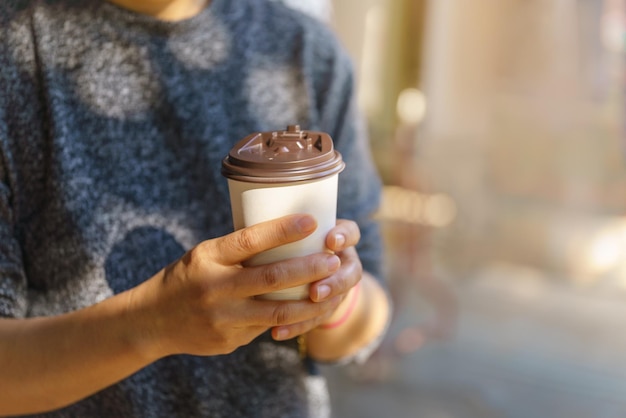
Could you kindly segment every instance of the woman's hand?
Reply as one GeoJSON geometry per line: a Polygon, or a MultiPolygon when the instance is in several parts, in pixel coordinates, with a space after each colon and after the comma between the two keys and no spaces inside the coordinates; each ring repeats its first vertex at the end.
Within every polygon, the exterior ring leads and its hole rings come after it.
{"type": "Polygon", "coordinates": [[[243,261],[262,251],[302,239],[314,231],[316,227],[314,219],[307,215],[293,215],[240,230],[226,236],[203,242],[149,280],[131,291],[129,309],[141,318],[139,322],[144,327],[139,337],[147,355],[154,357],[180,353],[203,355],[227,354],[246,344],[271,327],[282,337],[281,330],[291,330],[294,334],[320,323],[331,315],[347,292],[358,280],[360,265],[353,249],[344,252],[342,249],[358,241],[358,230],[353,223],[340,223],[329,239],[329,248],[338,251],[338,255],[323,253],[256,267],[241,267],[243,261]],[[312,300],[290,301],[257,300],[253,296],[312,282],[312,300]]]}

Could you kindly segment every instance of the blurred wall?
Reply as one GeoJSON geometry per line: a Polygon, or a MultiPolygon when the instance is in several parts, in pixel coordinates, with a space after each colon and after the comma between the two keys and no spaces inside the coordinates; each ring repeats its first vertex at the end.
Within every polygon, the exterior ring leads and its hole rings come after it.
{"type": "Polygon", "coordinates": [[[395,183],[393,171],[395,165],[396,137],[398,128],[401,123],[397,113],[397,103],[400,93],[408,88],[416,88],[419,84],[421,70],[423,23],[425,12],[426,0],[334,0],[333,5],[333,26],[352,57],[355,66],[360,107],[367,120],[374,155],[384,179],[387,183],[395,183]]]}
{"type": "MultiPolygon", "coordinates": [[[[423,83],[429,111],[419,136],[423,163],[442,189],[449,191],[457,200],[460,216],[443,241],[448,249],[445,264],[462,269],[474,269],[495,261],[518,263],[536,267],[576,282],[592,282],[617,269],[619,260],[599,266],[593,255],[596,238],[610,225],[619,224],[626,208],[626,170],[622,128],[623,114],[622,64],[624,51],[603,38],[611,2],[560,0],[476,0],[469,2],[434,0],[429,3],[423,83]]],[[[617,253],[623,244],[621,227],[613,230],[613,246],[600,251],[617,253]]]]}

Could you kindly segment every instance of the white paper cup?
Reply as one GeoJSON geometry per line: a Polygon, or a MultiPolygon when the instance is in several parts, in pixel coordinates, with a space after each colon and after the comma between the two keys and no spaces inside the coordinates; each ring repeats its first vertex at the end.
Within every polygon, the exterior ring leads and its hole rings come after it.
{"type": "MultiPolygon", "coordinates": [[[[305,239],[265,251],[245,261],[245,265],[256,266],[321,252],[329,251],[325,244],[326,235],[336,224],[338,176],[345,166],[339,153],[335,151],[330,136],[321,132],[303,131],[296,125],[290,125],[286,131],[254,133],[238,142],[223,161],[222,173],[227,177],[228,181],[234,227],[236,230],[291,214],[310,214],[317,220],[317,229],[305,239]]],[[[303,285],[261,295],[258,298],[285,300],[309,298],[309,285],[303,285]]]]}
{"type": "MultiPolygon", "coordinates": [[[[326,251],[329,251],[325,244],[326,234],[335,226],[336,220],[337,190],[338,177],[336,174],[322,179],[294,184],[278,184],[249,183],[228,179],[233,219],[235,229],[239,229],[284,216],[292,214],[304,213],[312,215],[317,221],[317,229],[310,235],[304,239],[272,249],[259,254],[246,261],[246,265],[255,266],[326,251]]],[[[284,300],[289,299],[306,299],[309,295],[309,285],[302,285],[258,296],[262,298],[284,300]]]]}

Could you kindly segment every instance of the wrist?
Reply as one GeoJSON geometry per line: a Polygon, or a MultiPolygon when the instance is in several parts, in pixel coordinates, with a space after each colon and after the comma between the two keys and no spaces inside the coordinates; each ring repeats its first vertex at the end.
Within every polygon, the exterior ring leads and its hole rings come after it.
{"type": "Polygon", "coordinates": [[[130,289],[122,294],[125,299],[125,305],[124,318],[129,325],[127,331],[131,349],[135,351],[141,358],[150,363],[155,361],[172,353],[168,346],[164,337],[165,333],[161,331],[161,327],[156,309],[150,309],[148,302],[151,299],[148,297],[151,292],[150,286],[148,281],[135,288],[130,289]]]}

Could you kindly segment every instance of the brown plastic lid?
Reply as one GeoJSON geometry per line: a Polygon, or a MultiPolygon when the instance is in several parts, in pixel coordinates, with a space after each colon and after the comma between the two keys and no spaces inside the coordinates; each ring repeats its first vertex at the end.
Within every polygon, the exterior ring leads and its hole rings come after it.
{"type": "Polygon", "coordinates": [[[222,162],[222,174],[228,178],[245,182],[264,183],[287,183],[312,180],[329,176],[341,172],[345,166],[340,153],[334,149],[331,137],[327,133],[312,131],[302,131],[298,125],[289,125],[285,131],[275,131],[254,133],[244,138],[236,144],[222,162]]]}

